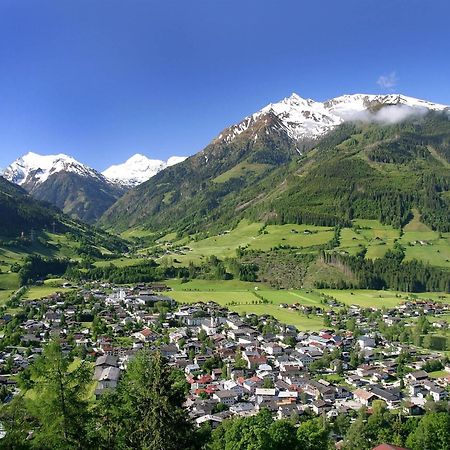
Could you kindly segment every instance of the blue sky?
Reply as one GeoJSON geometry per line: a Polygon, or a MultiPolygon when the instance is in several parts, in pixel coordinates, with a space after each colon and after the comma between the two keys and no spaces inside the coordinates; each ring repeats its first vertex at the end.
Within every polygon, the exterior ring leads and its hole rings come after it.
{"type": "Polygon", "coordinates": [[[301,96],[322,100],[346,93],[365,92],[369,93],[398,92],[450,105],[450,2],[415,0],[228,0],[51,0],[0,0],[0,168],[26,152],[50,153],[63,152],[101,170],[138,152],[157,158],[191,154],[200,150],[224,128],[272,101],[276,101],[295,91],[301,96]]]}

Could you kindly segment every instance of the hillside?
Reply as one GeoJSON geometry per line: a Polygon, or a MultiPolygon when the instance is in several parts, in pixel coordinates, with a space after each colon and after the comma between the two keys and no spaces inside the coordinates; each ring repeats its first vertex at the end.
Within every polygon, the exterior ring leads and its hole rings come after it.
{"type": "Polygon", "coordinates": [[[0,214],[1,218],[0,225],[0,236],[18,237],[22,232],[29,233],[32,228],[50,228],[56,217],[56,210],[42,203],[37,202],[28,195],[25,190],[9,182],[0,176],[0,214]]]}
{"type": "Polygon", "coordinates": [[[227,226],[235,212],[229,211],[232,216],[222,217],[222,207],[230,197],[236,197],[236,205],[241,192],[246,188],[264,179],[277,168],[289,163],[298,153],[297,142],[287,134],[283,123],[275,114],[269,112],[252,121],[251,125],[231,140],[227,138],[227,133],[234,133],[231,128],[226,130],[205,149],[181,163],[165,169],[146,182],[131,190],[101,217],[100,224],[105,226],[123,230],[133,226],[145,224],[153,227],[169,228],[176,224],[176,228],[190,233],[206,224],[219,221],[227,226]]]}
{"type": "Polygon", "coordinates": [[[59,258],[81,259],[87,257],[96,259],[105,257],[126,251],[126,246],[122,240],[103,231],[72,219],[62,213],[53,206],[36,200],[20,187],[15,185],[0,177],[0,298],[4,295],[10,295],[12,291],[18,287],[19,280],[17,272],[24,262],[25,258],[34,255],[52,259],[59,258]]]}

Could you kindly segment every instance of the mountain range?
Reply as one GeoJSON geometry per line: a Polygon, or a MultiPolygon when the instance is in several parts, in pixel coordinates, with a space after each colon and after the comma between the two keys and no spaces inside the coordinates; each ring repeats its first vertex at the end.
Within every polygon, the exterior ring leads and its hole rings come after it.
{"type": "Polygon", "coordinates": [[[448,106],[400,95],[345,95],[321,103],[293,94],[279,102],[271,104],[222,131],[206,148],[176,166],[166,168],[144,183],[129,191],[107,210],[100,220],[101,225],[119,230],[140,226],[156,229],[169,229],[190,234],[209,229],[228,229],[244,217],[260,221],[286,223],[300,222],[333,225],[348,223],[354,217],[375,218],[398,225],[405,220],[412,207],[418,207],[434,228],[443,226],[450,210],[448,191],[450,184],[449,157],[450,127],[448,106]]]}
{"type": "Polygon", "coordinates": [[[69,215],[89,223],[95,222],[127,189],[145,181],[167,166],[176,164],[186,158],[180,157],[170,157],[168,161],[152,160],[142,155],[135,155],[122,164],[110,167],[101,173],[65,154],[47,155],[41,155],[30,152],[11,163],[3,172],[3,177],[11,182],[20,186],[37,199],[53,204],[69,215]]]}
{"type": "Polygon", "coordinates": [[[448,147],[450,132],[448,106],[397,94],[379,95],[359,94],[345,95],[322,102],[302,98],[295,93],[281,101],[270,104],[225,129],[203,150],[188,158],[172,157],[166,161],[150,159],[140,154],[135,155],[122,164],[112,166],[101,173],[66,155],[38,155],[30,152],[6,167],[3,177],[19,185],[36,198],[53,204],[71,216],[112,229],[121,230],[136,226],[190,233],[212,228],[228,228],[243,217],[265,221],[343,224],[355,217],[374,217],[396,224],[402,223],[412,207],[419,208],[433,227],[442,227],[448,211],[449,160],[448,147]],[[431,205],[440,205],[440,214],[431,205]]]}

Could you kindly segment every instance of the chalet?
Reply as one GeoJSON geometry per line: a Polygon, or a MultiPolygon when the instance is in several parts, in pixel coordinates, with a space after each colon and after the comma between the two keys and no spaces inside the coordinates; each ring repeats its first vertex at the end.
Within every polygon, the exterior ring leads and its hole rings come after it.
{"type": "Polygon", "coordinates": [[[212,398],[218,401],[219,402],[229,406],[235,403],[237,397],[236,393],[230,390],[218,390],[220,391],[216,391],[213,395],[212,398]]]}
{"type": "Polygon", "coordinates": [[[373,401],[377,399],[377,396],[373,393],[363,389],[355,389],[357,390],[353,391],[353,395],[354,399],[360,403],[365,406],[371,406],[373,401]]]}

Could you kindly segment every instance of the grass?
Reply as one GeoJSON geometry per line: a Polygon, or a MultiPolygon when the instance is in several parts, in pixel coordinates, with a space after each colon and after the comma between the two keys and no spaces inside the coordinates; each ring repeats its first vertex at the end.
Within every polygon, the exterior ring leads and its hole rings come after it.
{"type": "Polygon", "coordinates": [[[132,228],[121,233],[121,237],[125,239],[140,238],[144,237],[153,236],[155,235],[155,233],[145,229],[139,228],[132,228]]]}
{"type": "Polygon", "coordinates": [[[344,290],[322,289],[317,291],[334,297],[339,301],[348,305],[353,304],[368,308],[373,307],[379,308],[384,307],[389,308],[393,308],[403,302],[411,296],[418,299],[433,299],[431,300],[450,302],[450,295],[443,293],[427,293],[413,294],[401,292],[385,290],[344,290]]]}
{"type": "Polygon", "coordinates": [[[257,290],[261,288],[261,284],[236,280],[211,280],[195,279],[183,284],[180,279],[173,279],[166,282],[167,285],[171,287],[175,291],[204,291],[202,292],[211,291],[221,291],[225,292],[234,291],[242,291],[257,290]]]}
{"type": "Polygon", "coordinates": [[[393,247],[395,239],[399,238],[399,232],[390,226],[381,224],[378,220],[367,220],[359,219],[354,221],[356,228],[343,230],[341,234],[341,243],[340,248],[352,254],[356,253],[356,251],[364,245],[367,249],[366,258],[374,259],[383,257],[387,250],[393,247]]]}
{"type": "Polygon", "coordinates": [[[428,374],[430,378],[439,378],[444,377],[448,375],[449,375],[449,373],[443,370],[438,371],[430,372],[428,374]]]}
{"type": "Polygon", "coordinates": [[[0,276],[0,288],[3,289],[8,289],[13,290],[18,288],[19,286],[19,281],[18,274],[16,273],[1,273],[0,276]]]}
{"type": "Polygon", "coordinates": [[[97,267],[106,267],[112,264],[118,267],[124,267],[136,265],[140,264],[147,261],[147,259],[141,258],[130,258],[122,257],[124,258],[119,258],[115,259],[98,261],[93,264],[97,267]]]}
{"type": "Polygon", "coordinates": [[[231,169],[223,173],[214,179],[213,181],[217,183],[223,183],[233,178],[243,177],[247,177],[253,174],[260,174],[264,172],[267,168],[272,166],[266,164],[254,163],[243,162],[238,164],[231,169]]]}
{"type": "MultiPolygon", "coordinates": [[[[204,259],[212,255],[216,255],[222,258],[235,256],[237,247],[244,247],[257,250],[267,251],[274,247],[281,245],[288,245],[294,247],[300,247],[309,251],[309,248],[319,245],[325,244],[333,238],[333,232],[332,228],[306,225],[270,225],[264,228],[262,223],[251,223],[246,220],[242,220],[235,229],[197,241],[184,241],[174,242],[178,245],[183,245],[190,248],[184,255],[175,254],[174,258],[181,263],[185,264],[190,261],[197,263],[204,261],[204,259]]],[[[176,236],[172,233],[159,240],[161,243],[173,240],[176,236]]]]}
{"type": "Polygon", "coordinates": [[[309,247],[326,244],[333,238],[334,232],[332,228],[306,225],[289,225],[271,225],[267,226],[263,234],[258,234],[249,244],[249,248],[259,250],[266,251],[279,245],[289,245],[295,247],[309,247]]]}
{"type": "MultiPolygon", "coordinates": [[[[25,294],[23,298],[23,300],[34,300],[42,298],[53,294],[57,292],[62,292],[63,290],[64,289],[58,288],[60,287],[48,286],[44,285],[42,286],[32,286],[25,294]]],[[[65,291],[69,291],[65,289],[64,290],[65,291]]]]}
{"type": "Polygon", "coordinates": [[[15,273],[0,273],[0,306],[5,304],[5,303],[10,297],[19,287],[18,275],[15,273]]]}
{"type": "Polygon", "coordinates": [[[341,240],[339,249],[353,255],[360,251],[363,247],[367,248],[366,258],[374,259],[383,257],[388,249],[392,249],[396,239],[405,247],[405,261],[416,259],[420,260],[431,265],[450,268],[450,233],[440,233],[433,231],[426,225],[420,221],[420,215],[417,210],[413,210],[413,217],[409,223],[404,227],[402,237],[398,231],[389,225],[384,225],[375,220],[363,220],[359,219],[354,221],[355,227],[351,229],[347,228],[342,229],[341,234],[341,240]]]}
{"type": "Polygon", "coordinates": [[[14,290],[0,290],[0,306],[4,305],[6,302],[10,297],[13,294],[14,290]]]}
{"type": "Polygon", "coordinates": [[[380,307],[392,308],[398,305],[403,301],[405,301],[407,294],[403,294],[392,291],[361,290],[342,290],[324,289],[319,291],[333,297],[339,301],[347,305],[358,305],[366,308],[373,307],[382,308],[380,307]],[[396,296],[400,294],[400,297],[396,296]]]}
{"type": "Polygon", "coordinates": [[[312,305],[317,305],[321,302],[319,294],[306,291],[278,291],[253,283],[243,282],[235,280],[225,281],[195,280],[183,284],[178,280],[171,280],[168,284],[174,289],[169,295],[181,303],[190,303],[214,301],[219,304],[239,313],[253,313],[259,315],[271,315],[283,323],[295,325],[302,330],[315,330],[323,328],[323,321],[321,316],[308,317],[295,310],[280,307],[280,304],[285,303],[289,304],[298,303],[312,305]],[[257,303],[261,300],[254,294],[256,293],[272,303],[266,304],[257,303]],[[259,287],[256,291],[254,286],[259,287]]]}

